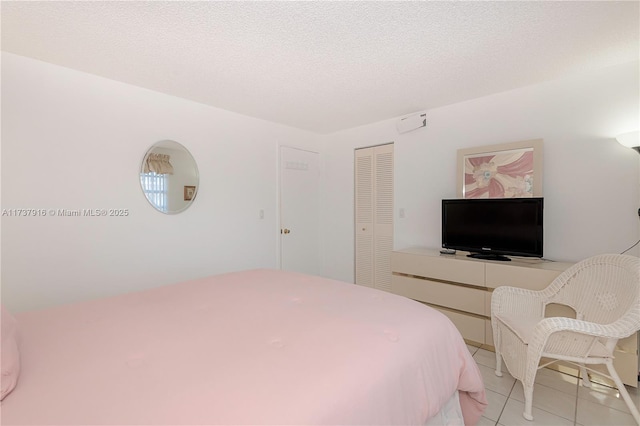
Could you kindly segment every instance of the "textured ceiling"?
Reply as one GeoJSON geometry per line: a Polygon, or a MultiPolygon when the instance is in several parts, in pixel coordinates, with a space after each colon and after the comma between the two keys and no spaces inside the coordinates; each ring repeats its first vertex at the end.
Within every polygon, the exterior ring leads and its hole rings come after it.
{"type": "Polygon", "coordinates": [[[322,134],[562,77],[639,59],[639,2],[242,2],[80,2],[1,2],[2,50],[56,64],[252,116],[322,134]]]}

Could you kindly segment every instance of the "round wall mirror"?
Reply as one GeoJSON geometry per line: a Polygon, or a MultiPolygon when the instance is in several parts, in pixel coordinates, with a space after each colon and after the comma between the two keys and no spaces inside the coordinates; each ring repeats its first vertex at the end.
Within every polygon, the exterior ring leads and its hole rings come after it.
{"type": "Polygon", "coordinates": [[[199,183],[199,174],[196,162],[188,150],[180,143],[170,140],[164,140],[154,144],[145,154],[140,171],[140,181],[143,192],[146,198],[155,209],[166,214],[173,214],[181,212],[188,208],[195,199],[199,183]]]}

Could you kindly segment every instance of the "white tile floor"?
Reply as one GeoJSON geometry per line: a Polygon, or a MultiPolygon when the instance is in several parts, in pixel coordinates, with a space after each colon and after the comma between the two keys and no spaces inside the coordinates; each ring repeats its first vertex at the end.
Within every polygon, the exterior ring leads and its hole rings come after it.
{"type": "MultiPolygon", "coordinates": [[[[467,345],[479,367],[483,377],[489,404],[478,426],[496,425],[507,426],[521,425],[526,426],[547,425],[551,426],[570,425],[619,426],[636,424],[625,403],[615,389],[593,383],[591,388],[586,388],[580,385],[580,380],[575,377],[547,369],[542,369],[538,371],[534,388],[533,411],[534,420],[530,422],[523,418],[524,404],[523,389],[521,383],[510,376],[503,364],[503,377],[495,376],[495,353],[467,345]]],[[[637,388],[626,387],[636,405],[640,407],[640,392],[637,388]]]]}

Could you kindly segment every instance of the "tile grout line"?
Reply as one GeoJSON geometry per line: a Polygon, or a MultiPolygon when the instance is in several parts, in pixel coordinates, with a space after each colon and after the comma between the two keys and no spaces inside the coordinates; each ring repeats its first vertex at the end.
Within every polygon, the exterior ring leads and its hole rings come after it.
{"type": "Polygon", "coordinates": [[[580,388],[580,379],[578,376],[576,386],[576,398],[574,412],[574,426],[577,426],[577,422],[578,404],[578,396],[580,388]]]}
{"type": "Polygon", "coordinates": [[[511,396],[511,394],[517,383],[517,380],[515,380],[508,394],[504,404],[503,405],[502,409],[499,415],[498,414],[498,418],[496,421],[496,425],[498,425],[502,415],[511,396]]]}

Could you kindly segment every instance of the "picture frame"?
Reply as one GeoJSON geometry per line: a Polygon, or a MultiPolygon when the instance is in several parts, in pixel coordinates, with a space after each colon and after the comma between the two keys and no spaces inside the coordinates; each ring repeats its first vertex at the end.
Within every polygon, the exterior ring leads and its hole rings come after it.
{"type": "Polygon", "coordinates": [[[543,143],[542,139],[530,140],[462,149],[457,150],[457,197],[462,198],[515,198],[542,197],[543,143]]]}
{"type": "Polygon", "coordinates": [[[193,200],[194,196],[195,196],[196,188],[195,186],[184,186],[184,201],[189,201],[193,200]]]}

